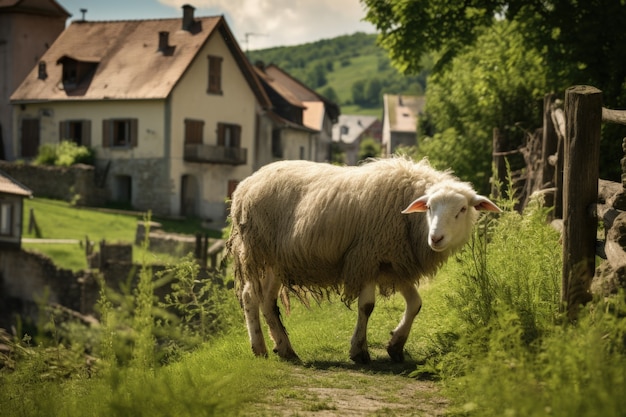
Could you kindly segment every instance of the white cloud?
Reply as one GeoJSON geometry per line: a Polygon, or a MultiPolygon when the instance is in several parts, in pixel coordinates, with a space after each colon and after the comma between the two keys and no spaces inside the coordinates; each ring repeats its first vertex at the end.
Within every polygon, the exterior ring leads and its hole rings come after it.
{"type": "Polygon", "coordinates": [[[362,20],[365,15],[364,9],[359,0],[193,0],[158,0],[161,4],[174,7],[178,9],[184,4],[190,3],[197,8],[196,15],[205,15],[224,14],[236,37],[245,49],[245,34],[250,32],[248,48],[253,49],[260,49],[275,46],[295,45],[352,33],[360,31],[374,34],[374,26],[362,20]]]}

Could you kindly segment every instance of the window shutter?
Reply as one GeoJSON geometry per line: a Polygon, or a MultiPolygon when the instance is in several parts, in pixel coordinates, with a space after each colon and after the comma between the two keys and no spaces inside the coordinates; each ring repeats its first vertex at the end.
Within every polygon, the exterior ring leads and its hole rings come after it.
{"type": "Polygon", "coordinates": [[[130,143],[131,147],[137,147],[138,143],[138,119],[130,119],[130,143]]]}
{"type": "Polygon", "coordinates": [[[68,133],[68,129],[69,123],[66,121],[63,121],[59,122],[59,142],[60,142],[67,138],[69,131],[68,133]]]}
{"type": "Polygon", "coordinates": [[[225,146],[225,137],[224,139],[225,133],[225,127],[223,123],[218,123],[218,138],[217,145],[220,146],[225,146]]]}
{"type": "Polygon", "coordinates": [[[91,145],[91,120],[83,120],[82,123],[82,145],[88,147],[92,146],[91,145]]]}
{"type": "Polygon", "coordinates": [[[241,126],[239,125],[234,125],[232,129],[233,133],[233,142],[232,147],[240,148],[241,146],[241,126]]]}
{"type": "Polygon", "coordinates": [[[113,146],[112,145],[112,138],[111,129],[112,121],[109,119],[104,119],[103,122],[102,146],[105,148],[113,146]]]}

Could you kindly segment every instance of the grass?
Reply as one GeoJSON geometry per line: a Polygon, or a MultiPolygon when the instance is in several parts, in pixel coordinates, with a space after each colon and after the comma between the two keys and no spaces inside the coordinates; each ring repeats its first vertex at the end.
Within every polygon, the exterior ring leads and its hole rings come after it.
{"type": "MultiPolygon", "coordinates": [[[[25,200],[24,208],[23,237],[28,238],[57,239],[74,239],[81,242],[75,244],[67,243],[58,244],[52,243],[23,242],[23,248],[40,252],[52,258],[58,266],[76,271],[87,268],[85,253],[85,243],[87,239],[96,245],[103,240],[112,243],[116,242],[134,243],[137,223],[145,220],[144,215],[133,212],[102,211],[98,209],[72,206],[68,203],[63,201],[39,198],[25,200]],[[36,226],[31,227],[31,211],[34,217],[36,226]]],[[[183,220],[153,218],[161,224],[163,230],[167,232],[189,234],[204,233],[208,231],[202,227],[199,219],[183,220]]],[[[139,245],[135,245],[133,249],[134,261],[138,262],[145,256],[153,263],[173,263],[177,258],[168,255],[146,252],[139,245]]],[[[221,232],[213,231],[209,236],[216,238],[221,236],[221,232]]]]}
{"type": "MultiPolygon", "coordinates": [[[[242,313],[231,290],[217,303],[205,303],[206,308],[219,307],[219,317],[229,325],[209,336],[197,349],[176,354],[175,359],[161,364],[150,353],[165,348],[164,339],[151,334],[150,329],[162,329],[163,315],[155,315],[155,308],[150,306],[150,275],[143,275],[143,284],[122,305],[103,304],[104,321],[92,331],[99,335],[99,347],[89,352],[98,359],[87,367],[81,343],[54,343],[27,350],[28,339],[12,343],[20,357],[9,369],[0,370],[0,402],[4,414],[12,416],[167,416],[293,416],[317,414],[380,416],[542,416],[622,417],[626,408],[626,303],[623,296],[593,302],[582,310],[578,323],[566,323],[559,313],[557,284],[560,274],[559,235],[545,225],[545,212],[537,205],[522,216],[512,211],[478,225],[475,237],[462,253],[450,260],[433,280],[423,282],[420,292],[424,302],[406,346],[406,363],[392,364],[385,351],[390,329],[395,327],[403,311],[403,299],[398,295],[378,301],[369,325],[368,339],[373,362],[367,366],[355,365],[348,358],[349,345],[357,314],[335,298],[307,308],[293,300],[291,315],[283,318],[301,364],[283,362],[271,353],[269,358],[255,358],[250,351],[242,313]],[[121,361],[115,351],[122,346],[130,359],[121,361]]],[[[196,312],[196,304],[188,304],[190,314],[196,312]]]]}

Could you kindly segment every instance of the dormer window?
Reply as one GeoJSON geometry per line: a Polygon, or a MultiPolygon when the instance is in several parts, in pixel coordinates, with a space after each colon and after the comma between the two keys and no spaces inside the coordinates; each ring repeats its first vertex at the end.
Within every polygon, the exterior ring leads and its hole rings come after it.
{"type": "Polygon", "coordinates": [[[77,87],[80,84],[85,81],[89,82],[97,67],[98,61],[92,58],[86,59],[77,59],[67,56],[63,56],[56,62],[63,65],[62,76],[62,82],[65,90],[70,90],[77,87]]]}

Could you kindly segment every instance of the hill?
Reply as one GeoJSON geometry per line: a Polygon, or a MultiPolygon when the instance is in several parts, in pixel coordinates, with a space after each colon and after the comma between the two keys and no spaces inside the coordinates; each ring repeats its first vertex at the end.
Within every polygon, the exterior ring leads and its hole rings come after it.
{"type": "Polygon", "coordinates": [[[340,105],[342,114],[358,114],[382,116],[382,95],[386,93],[422,95],[426,87],[426,79],[431,67],[427,62],[424,70],[418,75],[404,75],[392,67],[386,51],[376,44],[376,34],[357,33],[295,46],[279,47],[250,51],[247,54],[252,63],[259,61],[269,64],[275,64],[321,94],[340,105]]]}

